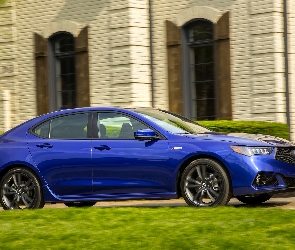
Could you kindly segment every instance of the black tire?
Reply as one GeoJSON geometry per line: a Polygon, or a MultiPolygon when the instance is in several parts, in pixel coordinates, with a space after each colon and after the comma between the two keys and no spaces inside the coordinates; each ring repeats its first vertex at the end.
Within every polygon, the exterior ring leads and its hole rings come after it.
{"type": "Polygon", "coordinates": [[[265,194],[261,194],[249,196],[237,196],[236,198],[240,201],[246,204],[253,205],[258,205],[269,200],[273,195],[274,194],[263,193],[265,194]]]}
{"type": "Polygon", "coordinates": [[[185,169],[182,175],[180,184],[181,186],[182,195],[188,205],[192,206],[201,207],[226,205],[229,201],[231,197],[231,189],[230,180],[227,173],[221,165],[215,161],[210,159],[205,158],[195,160],[188,165],[185,169]]]}
{"type": "Polygon", "coordinates": [[[20,168],[14,168],[10,170],[5,174],[1,180],[0,185],[1,204],[3,209],[7,210],[18,209],[33,209],[42,208],[44,205],[43,197],[42,193],[41,186],[35,174],[31,171],[25,168],[18,167],[20,168]]]}
{"type": "Polygon", "coordinates": [[[65,206],[72,207],[90,207],[96,204],[96,202],[67,202],[63,204],[67,205],[65,206]]]}

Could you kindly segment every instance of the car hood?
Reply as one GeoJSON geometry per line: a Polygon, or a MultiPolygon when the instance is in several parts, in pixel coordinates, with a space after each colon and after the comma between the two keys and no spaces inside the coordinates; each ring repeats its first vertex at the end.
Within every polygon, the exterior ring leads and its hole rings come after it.
{"type": "Polygon", "coordinates": [[[212,140],[230,142],[238,145],[253,146],[277,146],[288,147],[293,146],[295,145],[291,142],[285,139],[273,136],[258,134],[236,133],[226,133],[210,132],[206,132],[208,133],[204,133],[196,135],[185,135],[191,138],[199,138],[200,135],[205,137],[208,140],[212,140]]]}

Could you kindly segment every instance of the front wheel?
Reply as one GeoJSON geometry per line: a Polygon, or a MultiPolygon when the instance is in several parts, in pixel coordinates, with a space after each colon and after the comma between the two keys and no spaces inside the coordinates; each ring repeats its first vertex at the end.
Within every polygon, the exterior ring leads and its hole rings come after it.
{"type": "Polygon", "coordinates": [[[96,202],[68,202],[64,203],[67,207],[90,207],[96,204],[96,202]]]}
{"type": "Polygon", "coordinates": [[[263,193],[265,194],[261,194],[249,196],[237,196],[236,198],[240,201],[246,204],[253,205],[258,205],[264,202],[265,202],[270,199],[273,195],[274,194],[263,193]]]}
{"type": "Polygon", "coordinates": [[[211,206],[226,205],[231,197],[231,189],[229,177],[224,169],[220,164],[213,160],[204,158],[195,160],[188,165],[183,172],[180,185],[181,185],[182,194],[187,204],[191,206],[202,207],[211,206]]]}
{"type": "Polygon", "coordinates": [[[31,209],[42,208],[44,205],[41,188],[41,186],[35,174],[31,171],[25,168],[14,168],[8,171],[3,177],[0,182],[0,187],[1,203],[2,207],[6,210],[15,209],[31,209]]]}

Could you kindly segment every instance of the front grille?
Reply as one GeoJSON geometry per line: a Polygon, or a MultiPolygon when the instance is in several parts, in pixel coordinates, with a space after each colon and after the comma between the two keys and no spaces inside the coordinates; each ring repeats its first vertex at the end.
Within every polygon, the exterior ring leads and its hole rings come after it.
{"type": "Polygon", "coordinates": [[[274,175],[269,173],[265,173],[261,172],[262,173],[258,173],[254,180],[254,181],[252,185],[257,187],[262,186],[278,186],[278,184],[279,184],[277,179],[274,175]]]}
{"type": "Polygon", "coordinates": [[[275,159],[280,161],[285,162],[289,164],[295,165],[295,148],[293,147],[286,148],[282,148],[278,147],[276,152],[275,159]]]}
{"type": "Polygon", "coordinates": [[[295,187],[295,178],[291,178],[285,177],[283,178],[285,183],[287,186],[288,187],[295,187]]]}

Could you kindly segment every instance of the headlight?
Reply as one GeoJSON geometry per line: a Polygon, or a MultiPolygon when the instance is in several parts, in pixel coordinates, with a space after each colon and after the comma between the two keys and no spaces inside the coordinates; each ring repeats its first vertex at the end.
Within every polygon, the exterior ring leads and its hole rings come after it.
{"type": "Polygon", "coordinates": [[[269,155],[273,151],[273,147],[257,147],[239,146],[230,146],[233,150],[233,151],[247,156],[258,155],[269,155]]]}

